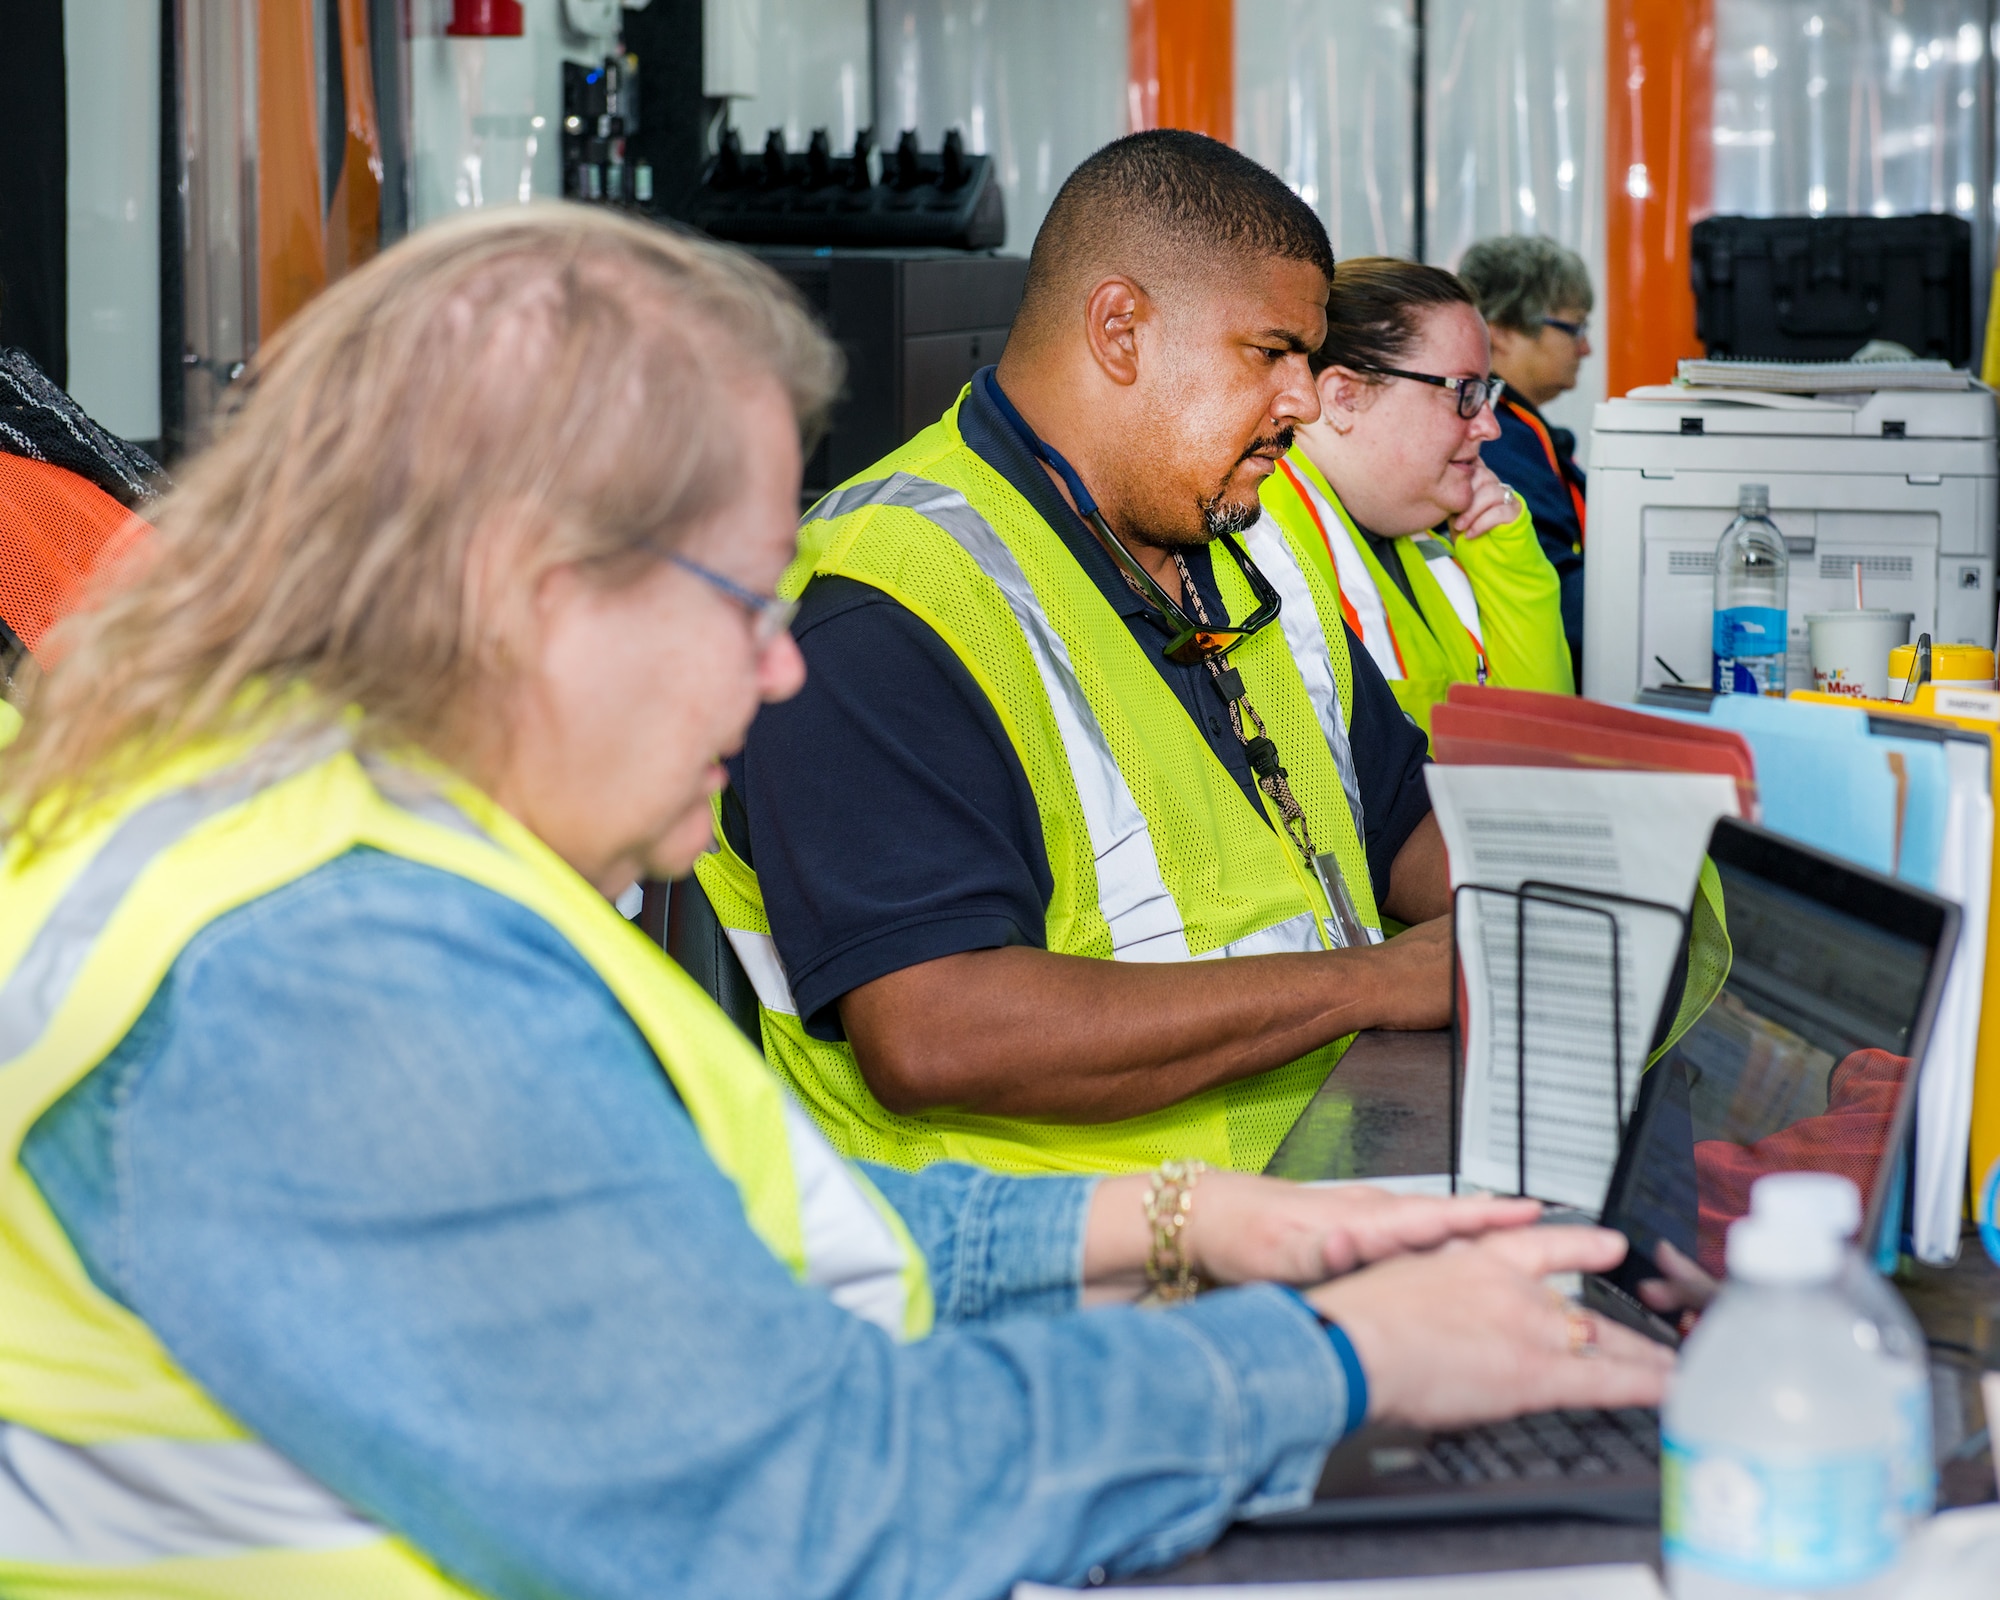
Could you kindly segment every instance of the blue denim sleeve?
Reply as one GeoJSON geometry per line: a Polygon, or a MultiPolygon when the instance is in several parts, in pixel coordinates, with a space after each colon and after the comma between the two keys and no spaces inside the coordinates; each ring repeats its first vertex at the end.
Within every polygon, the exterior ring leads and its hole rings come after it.
{"type": "MultiPolygon", "coordinates": [[[[1346,1412],[1340,1367],[1314,1319],[1277,1289],[1231,1290],[1163,1315],[1122,1308],[960,1323],[904,1346],[795,1280],[762,1245],[632,1024],[573,950],[535,916],[462,880],[361,851],[218,921],[191,943],[128,1040],[37,1125],[22,1158],[98,1283],[136,1312],[222,1405],[307,1472],[494,1600],[1001,1595],[1019,1578],[1067,1582],[1164,1563],[1208,1543],[1236,1512],[1303,1504],[1346,1412]]],[[[1051,1238],[972,1252],[987,1268],[946,1265],[960,1309],[1034,1299],[1051,1238]]],[[[990,1180],[947,1173],[918,1207],[1063,1233],[1062,1206],[978,1198],[990,1180]]],[[[935,1247],[955,1230],[919,1219],[935,1247]]]]}
{"type": "Polygon", "coordinates": [[[1086,1212],[1098,1179],[1087,1177],[1012,1178],[964,1164],[940,1164],[915,1172],[863,1162],[867,1176],[902,1217],[928,1261],[939,1322],[969,1322],[1025,1314],[1050,1314],[1072,1310],[1078,1305],[1086,1212]]]}

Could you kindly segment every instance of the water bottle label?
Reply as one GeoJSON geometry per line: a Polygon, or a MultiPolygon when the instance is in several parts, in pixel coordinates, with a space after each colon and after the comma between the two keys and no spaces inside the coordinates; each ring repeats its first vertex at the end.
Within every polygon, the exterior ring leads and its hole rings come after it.
{"type": "Polygon", "coordinates": [[[1992,1261],[2000,1265],[2000,1160],[1996,1160],[1989,1169],[1985,1177],[1977,1213],[1982,1243],[1992,1261]]]}
{"type": "Polygon", "coordinates": [[[1714,654],[1719,657],[1734,658],[1784,653],[1787,647],[1787,613],[1783,609],[1755,606],[1740,606],[1715,610],[1713,615],[1712,644],[1714,654]]]}
{"type": "Polygon", "coordinates": [[[1698,1446],[1670,1438],[1662,1441],[1662,1527],[1666,1558],[1753,1586],[1814,1588],[1861,1582],[1888,1568],[1898,1555],[1900,1518],[1892,1502],[1890,1463],[1880,1454],[1858,1454],[1803,1460],[1780,1460],[1698,1446]]]}
{"type": "Polygon", "coordinates": [[[1930,1517],[1935,1507],[1936,1479],[1932,1441],[1931,1387],[1925,1377],[1912,1375],[1904,1384],[1897,1400],[1900,1430],[1896,1499],[1903,1514],[1912,1524],[1930,1517]]]}

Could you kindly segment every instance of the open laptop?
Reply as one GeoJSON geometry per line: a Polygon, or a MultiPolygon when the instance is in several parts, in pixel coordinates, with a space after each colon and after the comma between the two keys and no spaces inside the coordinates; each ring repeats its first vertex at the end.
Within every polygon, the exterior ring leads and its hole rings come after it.
{"type": "MultiPolygon", "coordinates": [[[[1733,959],[1723,990],[1687,1033],[1644,1075],[1600,1218],[1627,1236],[1631,1252],[1614,1274],[1585,1281],[1584,1303],[1669,1344],[1722,1275],[1722,1240],[1729,1222],[1747,1210],[1749,1183],[1764,1171],[1827,1170],[1853,1178],[1865,1197],[1864,1237],[1881,1249],[1899,1230],[1916,1081],[1957,934],[1958,908],[1942,900],[1730,818],[1715,827],[1709,850],[1720,877],[1733,959]]],[[[1658,1416],[1650,1410],[1553,1412],[1448,1434],[1367,1426],[1331,1452],[1313,1504],[1265,1521],[1286,1523],[1371,1523],[1537,1513],[1649,1522],[1659,1516],[1658,1416]]]]}

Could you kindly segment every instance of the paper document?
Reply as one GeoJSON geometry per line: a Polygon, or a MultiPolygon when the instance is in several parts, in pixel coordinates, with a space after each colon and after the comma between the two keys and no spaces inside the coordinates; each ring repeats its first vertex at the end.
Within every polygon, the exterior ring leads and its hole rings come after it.
{"type": "Polygon", "coordinates": [[[1683,936],[1684,921],[1715,819],[1737,814],[1738,786],[1722,775],[1434,765],[1425,770],[1457,893],[1456,940],[1465,987],[1463,1116],[1459,1170],[1473,1183],[1596,1211],[1600,1207],[1616,1160],[1620,1122],[1630,1110],[1683,936]],[[1525,960],[1517,952],[1518,934],[1525,934],[1525,960]]]}
{"type": "MultiPolygon", "coordinates": [[[[1635,1563],[1510,1572],[1351,1581],[1148,1588],[1143,1592],[1157,1600],[1237,1600],[1241,1597],[1261,1597],[1265,1600],[1664,1600],[1664,1592],[1651,1568],[1635,1563]]],[[[1012,1600],[1066,1600],[1074,1591],[1024,1583],[1015,1587],[1012,1600]]]]}
{"type": "Polygon", "coordinates": [[[1958,1252],[1969,1150],[1977,1052],[1985,978],[1994,825],[1989,744],[1953,739],[1941,747],[1950,767],[1950,791],[1937,889],[1962,907],[1960,932],[1919,1079],[1915,1176],[1911,1225],[1914,1254],[1930,1263],[1951,1262],[1958,1252]]]}
{"type": "Polygon", "coordinates": [[[1876,361],[1807,361],[1685,358],[1679,362],[1678,379],[1692,386],[1818,394],[1839,391],[1915,390],[1963,391],[1972,386],[1971,374],[1943,360],[1924,358],[1876,361]]]}

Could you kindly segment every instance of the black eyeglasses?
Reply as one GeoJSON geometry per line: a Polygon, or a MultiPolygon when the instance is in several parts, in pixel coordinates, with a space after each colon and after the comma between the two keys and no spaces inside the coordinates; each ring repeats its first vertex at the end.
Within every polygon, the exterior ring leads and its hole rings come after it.
{"type": "Polygon", "coordinates": [[[1574,322],[1545,315],[1540,320],[1543,325],[1558,329],[1570,336],[1571,340],[1582,341],[1588,336],[1589,324],[1588,318],[1574,322]]]}
{"type": "Polygon", "coordinates": [[[1476,417],[1481,409],[1494,401],[1504,387],[1503,380],[1494,377],[1476,378],[1445,377],[1394,368],[1370,366],[1354,370],[1415,381],[1445,389],[1455,395],[1458,416],[1465,421],[1476,417]]]}
{"type": "Polygon", "coordinates": [[[1241,623],[1219,627],[1197,621],[1133,558],[1110,528],[1073,467],[1030,428],[995,381],[989,381],[989,393],[1030,450],[1059,474],[1068,488],[1080,517],[1127,580],[1152,607],[1171,636],[1163,654],[1180,665],[1192,665],[1223,656],[1279,617],[1282,599],[1231,534],[1219,536],[1249,585],[1257,604],[1251,616],[1241,623]]]}

